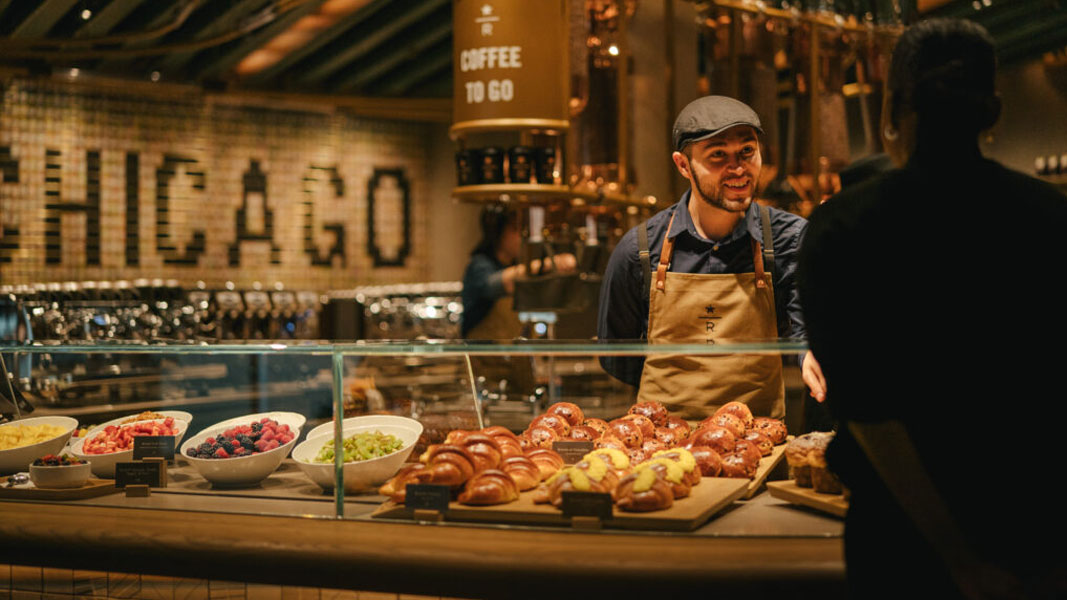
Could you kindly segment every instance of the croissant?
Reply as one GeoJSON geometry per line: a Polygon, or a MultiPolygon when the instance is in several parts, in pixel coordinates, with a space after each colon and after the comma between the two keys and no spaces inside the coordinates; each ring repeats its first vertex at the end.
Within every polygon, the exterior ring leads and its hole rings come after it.
{"type": "Polygon", "coordinates": [[[530,459],[522,455],[505,458],[500,469],[512,477],[520,491],[526,491],[534,488],[541,482],[541,472],[537,465],[530,459]]]}
{"type": "Polygon", "coordinates": [[[538,468],[541,474],[540,480],[543,481],[551,477],[563,467],[564,463],[563,459],[556,451],[546,448],[534,448],[526,452],[526,457],[530,459],[538,468]]]}
{"type": "Polygon", "coordinates": [[[433,445],[426,453],[426,465],[424,470],[418,471],[418,477],[421,483],[427,483],[451,486],[457,488],[470,479],[478,469],[476,459],[466,447],[450,444],[433,445]]]}
{"type": "Polygon", "coordinates": [[[582,491],[604,493],[609,493],[608,489],[599,481],[592,478],[585,470],[574,467],[568,467],[563,469],[543,483],[534,491],[532,499],[534,503],[542,504],[549,503],[557,507],[562,506],[562,492],[567,491],[582,491]]]}
{"type": "Polygon", "coordinates": [[[498,469],[488,469],[478,473],[468,481],[456,500],[460,503],[471,505],[487,505],[502,504],[514,501],[519,498],[519,489],[514,479],[507,473],[498,469]]]}
{"type": "Polygon", "coordinates": [[[384,496],[388,497],[398,503],[404,503],[406,498],[406,486],[410,483],[419,483],[418,476],[418,471],[425,469],[425,465],[421,463],[410,463],[401,468],[397,473],[379,488],[379,493],[384,496]]]}
{"type": "Polygon", "coordinates": [[[674,495],[670,484],[653,469],[646,468],[633,472],[622,479],[616,487],[615,496],[616,504],[620,510],[631,512],[644,512],[667,509],[673,505],[674,495]]]}
{"type": "Polygon", "coordinates": [[[474,456],[476,465],[476,471],[498,468],[503,458],[500,447],[493,438],[483,433],[477,432],[471,432],[458,444],[464,447],[474,456]]]}

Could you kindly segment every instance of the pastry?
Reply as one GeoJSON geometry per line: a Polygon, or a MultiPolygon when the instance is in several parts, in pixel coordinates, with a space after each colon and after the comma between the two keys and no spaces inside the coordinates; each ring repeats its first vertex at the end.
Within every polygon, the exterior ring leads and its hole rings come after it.
{"type": "Polygon", "coordinates": [[[668,448],[668,446],[655,437],[646,438],[641,447],[642,450],[648,457],[660,451],[668,448]]]}
{"type": "Polygon", "coordinates": [[[621,450],[611,448],[595,449],[583,457],[583,460],[594,458],[602,460],[608,464],[609,468],[614,469],[620,478],[630,470],[631,463],[627,454],[621,450]]]}
{"type": "Polygon", "coordinates": [[[530,423],[528,430],[539,426],[544,427],[548,427],[554,430],[560,438],[564,438],[568,436],[571,428],[569,421],[561,415],[545,413],[534,418],[530,423]]]}
{"type": "Polygon", "coordinates": [[[680,430],[667,427],[657,427],[655,431],[655,438],[669,448],[677,446],[682,442],[684,438],[682,433],[680,430]]]}
{"type": "Polygon", "coordinates": [[[507,473],[498,469],[488,469],[478,473],[466,483],[463,490],[458,496],[457,501],[462,504],[475,505],[489,505],[502,504],[514,501],[519,498],[519,490],[514,479],[507,473]]]}
{"type": "Polygon", "coordinates": [[[693,454],[687,450],[679,448],[674,448],[660,451],[652,455],[651,459],[663,458],[674,460],[683,470],[683,474],[687,483],[691,486],[695,486],[700,482],[702,475],[701,470],[693,454]]]}
{"type": "Polygon", "coordinates": [[[534,492],[532,498],[533,502],[539,504],[550,503],[557,507],[562,506],[562,492],[567,491],[578,491],[604,493],[610,493],[601,482],[592,478],[587,471],[572,466],[564,468],[542,483],[534,492]]]}
{"type": "Polygon", "coordinates": [[[785,449],[785,456],[790,469],[790,475],[798,487],[813,487],[812,472],[812,453],[818,453],[824,459],[825,449],[833,435],[833,432],[810,432],[796,437],[787,443],[785,449]]]}
{"type": "Polygon", "coordinates": [[[575,404],[568,402],[557,402],[549,407],[546,413],[563,417],[568,423],[572,427],[582,424],[585,419],[584,414],[581,408],[575,404]]]}
{"type": "Polygon", "coordinates": [[[406,498],[406,486],[410,483],[419,483],[418,476],[418,471],[425,469],[425,465],[421,463],[410,463],[405,465],[391,478],[378,489],[380,494],[389,498],[398,503],[404,503],[406,498]]]}
{"type": "Polygon", "coordinates": [[[594,440],[594,449],[604,449],[608,448],[622,451],[626,451],[628,449],[625,443],[615,435],[608,433],[594,440]]]}
{"type": "Polygon", "coordinates": [[[556,430],[547,426],[530,426],[523,434],[528,446],[525,450],[532,448],[551,448],[553,442],[559,440],[560,437],[556,430]]]}
{"type": "Polygon", "coordinates": [[[759,449],[761,456],[768,456],[773,452],[774,444],[768,436],[756,429],[749,429],[744,435],[742,439],[753,443],[759,449]]]}
{"type": "Polygon", "coordinates": [[[738,417],[729,413],[717,413],[705,419],[700,423],[700,427],[715,426],[725,427],[736,437],[740,437],[744,434],[745,428],[744,422],[738,417]]]}
{"type": "Polygon", "coordinates": [[[424,469],[415,472],[420,483],[427,483],[443,485],[458,488],[471,478],[477,470],[476,466],[477,462],[475,458],[466,447],[452,444],[441,444],[431,447],[426,454],[427,458],[424,469]]]}
{"type": "Polygon", "coordinates": [[[669,458],[662,457],[647,460],[634,468],[635,472],[640,472],[641,470],[650,469],[657,471],[660,476],[667,481],[671,488],[672,493],[675,500],[687,497],[691,491],[691,485],[686,478],[684,470],[678,462],[669,458]]]}
{"type": "Polygon", "coordinates": [[[535,488],[542,479],[541,469],[529,458],[523,455],[505,458],[501,465],[500,469],[512,477],[520,491],[525,491],[535,488]]]}
{"type": "Polygon", "coordinates": [[[730,414],[738,417],[741,421],[744,428],[746,429],[752,426],[754,418],[752,412],[746,404],[736,401],[732,401],[723,405],[714,413],[715,415],[724,414],[730,414]]]}
{"type": "Polygon", "coordinates": [[[640,448],[627,448],[626,451],[632,465],[635,465],[643,462],[647,459],[648,455],[640,448]]]}
{"type": "Polygon", "coordinates": [[[762,454],[758,446],[752,441],[744,439],[737,439],[735,445],[734,454],[741,454],[749,461],[758,465],[763,455],[762,454]]]}
{"type": "Polygon", "coordinates": [[[643,415],[630,413],[622,417],[618,420],[629,420],[637,424],[640,431],[644,439],[647,439],[654,436],[656,427],[655,423],[643,415]]]}
{"type": "Polygon", "coordinates": [[[535,448],[528,451],[525,455],[539,468],[541,481],[548,479],[564,466],[563,458],[556,451],[546,448],[535,448]]]}
{"type": "Polygon", "coordinates": [[[683,439],[689,435],[693,429],[686,420],[675,416],[670,416],[667,420],[666,427],[680,432],[683,439]]]}
{"type": "Polygon", "coordinates": [[[521,443],[521,438],[509,430],[501,426],[492,426],[482,430],[482,433],[490,436],[498,445],[500,449],[502,457],[506,459],[513,456],[521,456],[525,454],[521,443]]]}
{"type": "Polygon", "coordinates": [[[600,437],[600,435],[597,430],[591,427],[583,425],[579,425],[572,428],[568,437],[569,440],[584,441],[594,441],[600,437]]]}
{"type": "Polygon", "coordinates": [[[702,475],[706,477],[716,477],[720,475],[722,470],[722,458],[718,452],[706,446],[695,446],[687,449],[696,461],[702,475]]]}
{"type": "Polygon", "coordinates": [[[667,426],[667,421],[669,417],[668,409],[663,404],[653,401],[646,401],[644,402],[639,402],[631,406],[628,412],[630,414],[641,415],[651,420],[656,427],[667,426]]]}
{"type": "Polygon", "coordinates": [[[753,421],[752,428],[765,434],[771,440],[773,444],[778,445],[786,442],[788,434],[786,426],[784,422],[780,420],[767,417],[756,417],[753,421]]]}
{"type": "Polygon", "coordinates": [[[812,486],[815,492],[830,494],[839,494],[843,492],[843,487],[837,476],[828,469],[825,457],[826,450],[833,437],[833,432],[829,432],[825,435],[816,437],[808,457],[810,467],[812,486]]]}
{"type": "Polygon", "coordinates": [[[722,455],[733,451],[736,443],[736,438],[728,429],[717,426],[707,426],[696,429],[687,439],[684,445],[687,449],[696,446],[707,446],[722,455]]]}
{"type": "Polygon", "coordinates": [[[608,430],[608,423],[602,419],[596,418],[586,418],[582,423],[582,425],[591,427],[597,431],[600,436],[604,435],[608,430]]]}
{"type": "Polygon", "coordinates": [[[722,470],[720,475],[724,477],[754,479],[758,465],[758,461],[753,461],[743,453],[733,452],[722,456],[722,470]]]}
{"type": "Polygon", "coordinates": [[[458,444],[464,447],[475,457],[476,471],[498,468],[503,458],[500,447],[492,437],[480,432],[471,432],[458,444]]]}
{"type": "Polygon", "coordinates": [[[621,510],[631,512],[646,512],[666,509],[672,507],[674,500],[674,495],[671,485],[655,469],[642,469],[633,472],[622,479],[616,487],[615,499],[617,507],[621,510]]]}
{"type": "Polygon", "coordinates": [[[644,437],[640,429],[640,425],[631,419],[615,419],[609,423],[609,433],[613,435],[623,442],[627,448],[639,448],[644,441],[644,437]]]}

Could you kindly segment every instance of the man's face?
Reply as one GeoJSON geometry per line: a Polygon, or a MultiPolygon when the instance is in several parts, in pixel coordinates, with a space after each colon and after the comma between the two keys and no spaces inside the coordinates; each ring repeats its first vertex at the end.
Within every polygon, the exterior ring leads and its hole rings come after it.
{"type": "Polygon", "coordinates": [[[732,212],[744,212],[748,207],[755,193],[762,162],[755,129],[749,126],[737,126],[713,137],[688,144],[684,153],[676,152],[672,156],[679,171],[692,183],[693,195],[713,206],[732,212]]]}

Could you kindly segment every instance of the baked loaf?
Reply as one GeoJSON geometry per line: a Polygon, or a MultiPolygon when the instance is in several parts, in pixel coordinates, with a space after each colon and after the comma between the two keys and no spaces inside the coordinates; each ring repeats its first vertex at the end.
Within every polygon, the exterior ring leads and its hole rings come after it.
{"type": "Polygon", "coordinates": [[[813,487],[813,468],[826,469],[825,451],[834,434],[830,432],[810,432],[796,437],[787,443],[785,449],[785,456],[790,469],[790,475],[799,487],[813,487]]]}
{"type": "Polygon", "coordinates": [[[470,480],[466,484],[457,499],[458,503],[472,505],[491,505],[507,503],[519,499],[519,489],[514,479],[507,473],[498,469],[488,469],[478,473],[470,480]]]}

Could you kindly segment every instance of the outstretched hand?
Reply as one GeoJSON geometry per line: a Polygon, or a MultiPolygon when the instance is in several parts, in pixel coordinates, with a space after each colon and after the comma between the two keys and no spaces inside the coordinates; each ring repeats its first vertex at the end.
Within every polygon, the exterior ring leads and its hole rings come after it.
{"type": "Polygon", "coordinates": [[[824,402],[826,397],[827,387],[825,378],[822,372],[821,368],[810,349],[805,356],[802,367],[802,378],[804,382],[810,390],[810,395],[818,402],[824,402]]]}

